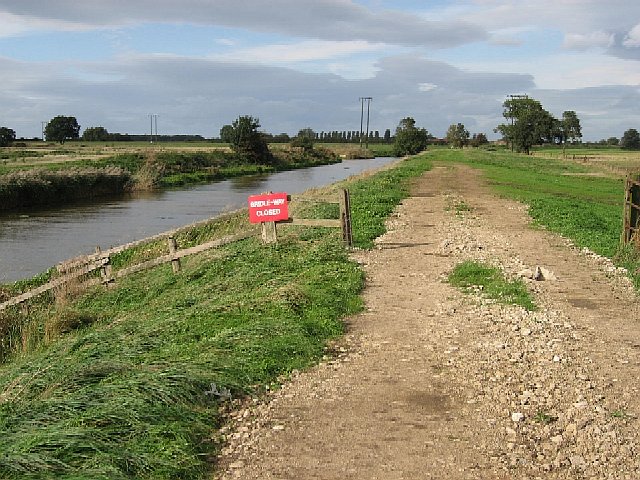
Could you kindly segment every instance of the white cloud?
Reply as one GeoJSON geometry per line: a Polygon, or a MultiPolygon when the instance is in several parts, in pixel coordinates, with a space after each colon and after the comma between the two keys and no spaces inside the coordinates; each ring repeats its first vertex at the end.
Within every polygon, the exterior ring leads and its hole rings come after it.
{"type": "Polygon", "coordinates": [[[622,44],[627,47],[640,47],[640,23],[634,27],[630,31],[625,38],[622,44]]]}
{"type": "Polygon", "coordinates": [[[566,34],[564,40],[563,47],[568,49],[579,50],[586,50],[592,48],[608,48],[614,45],[616,35],[602,31],[597,31],[589,34],[566,34]]]}
{"type": "Polygon", "coordinates": [[[89,29],[86,25],[58,20],[43,19],[35,18],[30,18],[17,15],[0,10],[0,38],[12,37],[32,33],[38,31],[83,31],[89,29]]]}
{"type": "Polygon", "coordinates": [[[212,58],[249,62],[272,64],[289,64],[293,63],[332,59],[361,53],[378,51],[382,49],[381,45],[371,44],[365,41],[350,41],[338,42],[330,41],[311,40],[288,44],[273,44],[235,50],[231,52],[215,56],[212,58]]]}
{"type": "Polygon", "coordinates": [[[422,82],[424,83],[419,83],[418,86],[419,91],[424,92],[428,92],[433,90],[439,87],[435,84],[427,82],[422,82]]]}

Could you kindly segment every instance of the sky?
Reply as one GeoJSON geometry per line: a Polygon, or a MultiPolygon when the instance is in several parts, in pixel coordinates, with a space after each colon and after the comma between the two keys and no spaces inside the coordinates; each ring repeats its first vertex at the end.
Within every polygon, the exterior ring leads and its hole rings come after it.
{"type": "Polygon", "coordinates": [[[110,132],[137,134],[150,133],[150,114],[157,114],[158,134],[197,134],[209,138],[219,136],[220,128],[243,114],[258,117],[265,132],[294,134],[307,126],[316,131],[359,131],[363,97],[370,97],[370,130],[394,130],[401,119],[409,116],[435,136],[443,137],[449,125],[462,122],[472,134],[481,132],[495,139],[494,127],[503,122],[502,103],[510,94],[525,94],[540,101],[544,108],[560,119],[565,110],[575,110],[582,124],[584,141],[622,136],[628,128],[640,129],[640,2],[636,0],[469,0],[463,1],[363,0],[0,0],[0,125],[14,129],[18,137],[40,137],[43,123],[58,115],[75,116],[83,129],[102,125],[110,132]]]}

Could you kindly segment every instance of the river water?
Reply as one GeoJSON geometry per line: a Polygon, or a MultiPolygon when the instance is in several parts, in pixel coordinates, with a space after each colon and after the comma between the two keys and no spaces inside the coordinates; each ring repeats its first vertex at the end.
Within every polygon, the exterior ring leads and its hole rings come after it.
{"type": "Polygon", "coordinates": [[[268,191],[291,193],[300,193],[310,188],[330,184],[369,169],[380,167],[396,159],[379,157],[365,160],[346,160],[342,163],[264,175],[244,177],[182,189],[140,193],[123,197],[48,209],[26,210],[0,216],[0,284],[31,277],[66,259],[83,254],[94,253],[96,245],[104,249],[136,240],[246,206],[248,196],[268,191]]]}

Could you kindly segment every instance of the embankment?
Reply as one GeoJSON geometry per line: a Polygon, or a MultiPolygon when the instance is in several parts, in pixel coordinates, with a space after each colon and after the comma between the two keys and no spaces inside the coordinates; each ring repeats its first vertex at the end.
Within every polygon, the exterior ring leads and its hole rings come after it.
{"type": "MultiPolygon", "coordinates": [[[[264,247],[257,238],[243,240],[211,252],[186,258],[181,272],[175,276],[168,265],[126,277],[108,290],[100,288],[80,294],[69,291],[29,306],[28,312],[15,308],[0,316],[0,345],[4,350],[4,362],[0,367],[0,423],[3,433],[0,442],[0,478],[201,478],[212,469],[219,444],[220,407],[228,401],[266,390],[294,371],[309,366],[324,356],[327,341],[343,333],[343,318],[362,309],[363,272],[358,264],[350,260],[336,229],[290,227],[282,230],[278,245],[264,247]]],[[[395,168],[349,182],[355,243],[365,249],[384,229],[384,221],[409,191],[409,181],[430,167],[424,156],[399,163],[395,168]]],[[[247,227],[244,214],[182,234],[179,243],[201,242],[247,227]]],[[[153,246],[122,254],[114,263],[114,270],[153,254],[153,246]]],[[[326,205],[321,202],[304,213],[325,216],[326,205]]],[[[313,192],[314,199],[333,194],[330,188],[313,192]]]]}

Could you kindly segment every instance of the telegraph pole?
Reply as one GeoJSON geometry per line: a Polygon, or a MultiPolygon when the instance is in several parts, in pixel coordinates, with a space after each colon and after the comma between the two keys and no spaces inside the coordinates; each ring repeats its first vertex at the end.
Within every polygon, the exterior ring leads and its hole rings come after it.
{"type": "Polygon", "coordinates": [[[158,134],[157,127],[157,120],[158,114],[148,114],[148,115],[150,119],[150,143],[153,144],[154,142],[154,120],[155,122],[155,140],[157,141],[158,134]]]}
{"type": "Polygon", "coordinates": [[[366,148],[368,148],[369,125],[370,111],[370,103],[373,97],[360,97],[361,105],[361,113],[360,136],[360,148],[362,148],[363,127],[364,109],[364,102],[367,101],[367,108],[366,141],[366,148]]]}
{"type": "Polygon", "coordinates": [[[154,114],[155,128],[155,137],[157,143],[158,141],[158,129],[157,124],[158,114],[154,114]]]}

